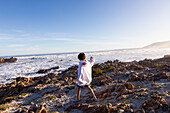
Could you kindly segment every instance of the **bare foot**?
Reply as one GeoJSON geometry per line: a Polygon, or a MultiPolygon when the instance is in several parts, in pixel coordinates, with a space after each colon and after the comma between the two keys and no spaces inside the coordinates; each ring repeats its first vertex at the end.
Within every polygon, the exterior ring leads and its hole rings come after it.
{"type": "Polygon", "coordinates": [[[79,102],[80,100],[81,99],[78,100],[77,98],[76,102],[79,102]]]}
{"type": "Polygon", "coordinates": [[[96,98],[95,99],[96,102],[100,100],[96,98]]]}

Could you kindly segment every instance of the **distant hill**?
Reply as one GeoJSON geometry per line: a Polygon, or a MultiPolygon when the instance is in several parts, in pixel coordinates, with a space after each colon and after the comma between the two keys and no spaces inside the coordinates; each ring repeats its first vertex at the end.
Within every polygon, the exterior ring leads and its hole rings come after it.
{"type": "Polygon", "coordinates": [[[161,49],[170,48],[170,41],[166,41],[162,42],[157,42],[144,47],[142,48],[147,49],[161,49]]]}

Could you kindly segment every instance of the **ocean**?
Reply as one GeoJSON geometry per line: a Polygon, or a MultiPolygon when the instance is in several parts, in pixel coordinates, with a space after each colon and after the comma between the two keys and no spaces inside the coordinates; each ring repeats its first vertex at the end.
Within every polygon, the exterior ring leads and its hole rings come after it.
{"type": "MultiPolygon", "coordinates": [[[[48,73],[57,73],[62,71],[74,65],[78,65],[79,61],[77,57],[77,55],[80,53],[76,52],[71,52],[73,53],[63,53],[49,54],[33,55],[13,56],[16,57],[18,59],[17,62],[13,63],[8,63],[0,64],[0,84],[3,84],[12,82],[15,78],[20,76],[23,77],[30,77],[43,76],[47,74],[38,74],[34,73],[41,69],[48,69],[52,67],[58,66],[61,68],[53,70],[52,70],[48,73]]],[[[92,55],[95,59],[95,63],[101,63],[105,62],[109,60],[113,61],[113,60],[117,59],[124,62],[134,61],[135,60],[137,61],[145,59],[145,58],[150,59],[160,58],[164,56],[165,55],[170,54],[170,49],[162,49],[158,50],[144,49],[116,49],[118,50],[99,51],[89,52],[85,52],[87,61],[92,55]]]]}

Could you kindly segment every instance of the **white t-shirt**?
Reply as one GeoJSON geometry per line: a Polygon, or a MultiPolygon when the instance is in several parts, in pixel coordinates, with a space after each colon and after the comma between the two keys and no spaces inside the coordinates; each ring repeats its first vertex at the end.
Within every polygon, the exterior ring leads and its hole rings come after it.
{"type": "Polygon", "coordinates": [[[90,85],[90,84],[92,80],[92,67],[94,64],[94,58],[90,59],[90,61],[85,60],[87,61],[80,61],[79,63],[78,76],[77,80],[77,84],[80,86],[90,85]]]}

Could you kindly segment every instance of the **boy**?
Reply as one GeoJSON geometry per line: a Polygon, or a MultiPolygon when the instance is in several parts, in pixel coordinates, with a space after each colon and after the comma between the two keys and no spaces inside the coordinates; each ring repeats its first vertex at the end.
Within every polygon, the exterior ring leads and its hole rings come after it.
{"type": "Polygon", "coordinates": [[[78,72],[77,85],[77,101],[81,100],[80,99],[80,96],[81,88],[86,87],[89,89],[96,101],[97,99],[91,87],[90,88],[90,84],[92,80],[92,72],[91,70],[93,69],[91,69],[94,63],[94,61],[93,57],[90,58],[90,62],[89,63],[86,59],[85,61],[86,57],[84,53],[80,53],[78,56],[79,61],[80,59],[78,72]]]}

